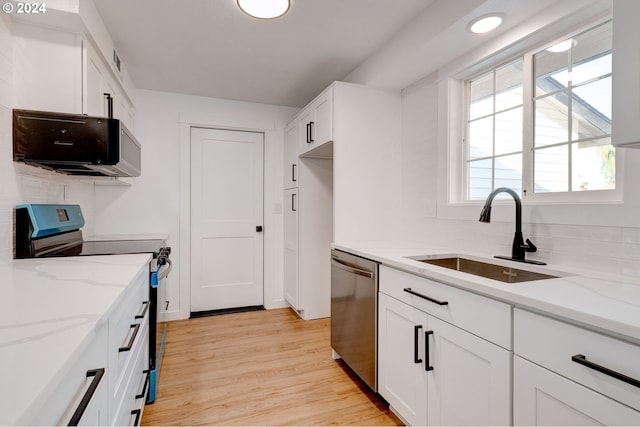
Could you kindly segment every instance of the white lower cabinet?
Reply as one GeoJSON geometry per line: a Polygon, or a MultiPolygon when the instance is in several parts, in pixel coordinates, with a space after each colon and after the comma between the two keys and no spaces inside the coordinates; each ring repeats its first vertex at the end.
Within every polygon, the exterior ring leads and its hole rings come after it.
{"type": "Polygon", "coordinates": [[[84,425],[108,425],[108,402],[107,355],[108,328],[106,322],[97,326],[93,336],[85,350],[77,359],[70,363],[68,371],[61,375],[62,380],[55,387],[55,391],[38,412],[29,422],[30,425],[67,425],[71,424],[84,425]]]}
{"type": "Polygon", "coordinates": [[[424,353],[424,339],[423,335],[426,329],[427,319],[426,314],[410,306],[380,292],[378,302],[378,392],[386,399],[397,414],[409,425],[427,425],[427,374],[425,370],[424,353]]]}
{"type": "Polygon", "coordinates": [[[521,309],[514,309],[514,424],[519,425],[640,425],[640,346],[606,335],[521,309]]]}
{"type": "Polygon", "coordinates": [[[410,425],[506,425],[511,423],[511,389],[510,385],[511,355],[509,351],[380,292],[379,297],[378,340],[378,359],[379,393],[387,400],[394,411],[410,425]]]}
{"type": "MultiPolygon", "coordinates": [[[[109,388],[110,414],[109,421],[110,425],[131,425],[135,419],[134,411],[142,411],[142,406],[137,396],[140,391],[140,383],[147,372],[149,360],[149,294],[148,273],[143,271],[126,293],[122,302],[109,319],[110,338],[109,343],[109,388]]],[[[147,390],[143,390],[145,397],[147,390]]],[[[138,416],[138,425],[141,417],[138,416]]]]}
{"type": "Polygon", "coordinates": [[[514,424],[532,426],[569,425],[581,426],[592,425],[640,425],[640,413],[622,404],[577,383],[515,355],[514,360],[514,424]]]}

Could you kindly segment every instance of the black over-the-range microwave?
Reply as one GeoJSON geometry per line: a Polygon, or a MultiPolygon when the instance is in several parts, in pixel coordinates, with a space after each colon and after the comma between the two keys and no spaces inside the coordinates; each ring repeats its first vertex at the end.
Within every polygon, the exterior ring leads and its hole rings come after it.
{"type": "Polygon", "coordinates": [[[141,174],[141,145],[120,120],[112,118],[94,117],[85,115],[13,109],[13,160],[71,175],[107,176],[114,177],[135,177],[141,174]]]}

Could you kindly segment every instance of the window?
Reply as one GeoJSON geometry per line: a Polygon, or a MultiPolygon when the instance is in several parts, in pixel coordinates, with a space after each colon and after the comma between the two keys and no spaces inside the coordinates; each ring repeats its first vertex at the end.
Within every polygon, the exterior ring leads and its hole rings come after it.
{"type": "Polygon", "coordinates": [[[535,51],[497,67],[465,82],[467,104],[465,169],[467,200],[481,200],[498,187],[510,187],[520,194],[537,194],[564,193],[567,201],[571,199],[570,193],[615,189],[615,150],[611,144],[611,22],[609,21],[548,47],[535,51]]]}
{"type": "Polygon", "coordinates": [[[499,187],[510,187],[520,194],[522,189],[523,139],[523,59],[518,59],[467,82],[470,101],[467,126],[468,144],[467,162],[468,186],[468,200],[485,199],[492,190],[499,187]]]}

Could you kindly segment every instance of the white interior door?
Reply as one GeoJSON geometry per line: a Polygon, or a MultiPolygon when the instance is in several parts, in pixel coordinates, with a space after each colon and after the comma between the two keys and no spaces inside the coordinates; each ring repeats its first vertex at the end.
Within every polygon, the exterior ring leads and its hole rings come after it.
{"type": "Polygon", "coordinates": [[[191,312],[263,305],[263,235],[256,227],[262,227],[263,215],[263,133],[194,128],[191,132],[191,312]]]}

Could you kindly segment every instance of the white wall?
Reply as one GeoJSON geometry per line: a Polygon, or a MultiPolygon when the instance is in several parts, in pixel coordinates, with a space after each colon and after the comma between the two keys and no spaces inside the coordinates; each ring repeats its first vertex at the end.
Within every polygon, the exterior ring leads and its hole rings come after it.
{"type": "Polygon", "coordinates": [[[298,111],[292,108],[151,91],[141,90],[136,93],[136,136],[142,144],[142,175],[135,179],[132,187],[105,187],[96,189],[96,234],[149,233],[170,233],[168,244],[173,248],[172,259],[176,261],[167,285],[167,297],[170,301],[167,319],[187,318],[190,312],[189,254],[189,127],[193,125],[231,129],[259,130],[265,132],[264,209],[264,266],[265,308],[285,306],[283,295],[283,221],[282,214],[283,192],[283,154],[284,128],[287,120],[298,111]]]}
{"type": "Polygon", "coordinates": [[[93,183],[13,162],[12,145],[12,110],[15,98],[21,98],[23,88],[14,86],[14,77],[13,72],[15,55],[21,55],[14,47],[14,39],[12,35],[12,24],[7,14],[1,13],[0,18],[0,262],[5,262],[13,258],[14,209],[17,204],[26,203],[72,203],[81,205],[87,224],[84,230],[90,234],[93,232],[94,218],[93,212],[94,202],[93,183]]]}
{"type": "MultiPolygon", "coordinates": [[[[403,90],[402,97],[402,164],[403,194],[401,223],[402,229],[401,238],[408,241],[458,248],[494,255],[509,255],[514,231],[514,203],[494,207],[498,218],[488,225],[478,221],[482,203],[461,215],[465,219],[446,219],[440,212],[437,218],[434,210],[443,211],[442,200],[437,202],[439,193],[447,184],[442,172],[446,167],[446,144],[438,140],[438,108],[443,96],[435,75],[431,75],[403,90]]],[[[640,169],[640,150],[625,149],[624,202],[616,205],[542,206],[524,210],[523,231],[538,247],[538,252],[530,257],[558,265],[595,270],[609,273],[636,276],[640,274],[640,196],[637,173],[640,169]],[[554,222],[553,218],[565,218],[560,222],[554,222]],[[602,215],[598,212],[609,212],[611,215],[602,215]],[[570,216],[562,214],[571,212],[570,216]]]]}

